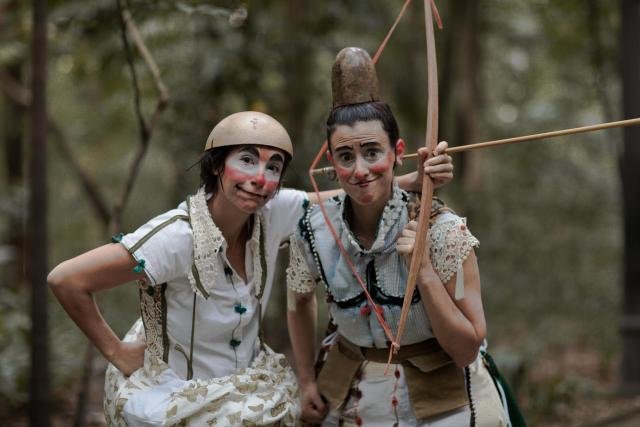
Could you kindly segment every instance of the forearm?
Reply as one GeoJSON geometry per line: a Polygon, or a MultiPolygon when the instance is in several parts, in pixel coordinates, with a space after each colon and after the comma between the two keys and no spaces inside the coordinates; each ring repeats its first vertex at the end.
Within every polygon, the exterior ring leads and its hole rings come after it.
{"type": "Polygon", "coordinates": [[[478,349],[484,338],[484,332],[476,330],[473,323],[469,320],[455,303],[438,277],[434,274],[426,278],[418,278],[418,287],[424,307],[427,313],[435,336],[442,347],[452,358],[457,365],[462,367],[467,365],[475,359],[478,349]]]}
{"type": "Polygon", "coordinates": [[[399,188],[409,192],[421,192],[421,182],[417,182],[417,177],[418,173],[414,171],[410,173],[394,177],[399,188]]]}
{"type": "Polygon", "coordinates": [[[315,375],[314,368],[316,353],[315,343],[316,337],[316,327],[317,305],[315,295],[305,297],[297,296],[295,311],[288,311],[288,326],[294,358],[297,369],[299,383],[303,386],[315,382],[315,375]]]}
{"type": "Polygon", "coordinates": [[[116,352],[120,349],[121,341],[104,320],[94,299],[94,293],[111,288],[138,279],[142,276],[131,269],[137,264],[125,248],[119,244],[108,244],[92,250],[60,264],[49,273],[47,280],[50,287],[62,306],[72,319],[98,349],[112,363],[116,352]]]}
{"type": "Polygon", "coordinates": [[[98,349],[108,361],[113,362],[117,351],[121,341],[105,321],[99,310],[92,293],[83,290],[81,285],[68,282],[61,282],[49,281],[50,285],[54,294],[70,317],[89,339],[98,349]]]}

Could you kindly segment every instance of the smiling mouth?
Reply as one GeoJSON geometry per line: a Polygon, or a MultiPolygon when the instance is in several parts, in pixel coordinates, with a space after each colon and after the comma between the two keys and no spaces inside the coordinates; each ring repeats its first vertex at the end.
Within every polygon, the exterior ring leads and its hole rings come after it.
{"type": "Polygon", "coordinates": [[[238,186],[236,188],[241,192],[248,195],[253,198],[265,199],[268,197],[265,195],[263,195],[255,193],[245,190],[242,188],[238,186]]]}
{"type": "Polygon", "coordinates": [[[352,185],[357,186],[362,188],[366,188],[369,184],[377,180],[377,178],[374,178],[374,179],[363,181],[359,181],[352,184],[352,185]]]}

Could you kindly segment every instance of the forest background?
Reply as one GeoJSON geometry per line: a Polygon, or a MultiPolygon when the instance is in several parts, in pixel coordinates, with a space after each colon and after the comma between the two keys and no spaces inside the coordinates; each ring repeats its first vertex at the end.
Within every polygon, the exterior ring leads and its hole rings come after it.
{"type": "MultiPolygon", "coordinates": [[[[400,8],[400,0],[176,1],[57,0],[48,2],[48,111],[51,131],[47,142],[48,267],[104,242],[116,231],[131,231],[155,215],[175,206],[198,187],[198,168],[187,170],[197,160],[209,131],[225,114],[248,109],[264,111],[279,119],[291,133],[296,153],[285,185],[310,190],[306,169],[324,139],[323,123],[330,106],[330,68],[337,51],[346,46],[361,46],[373,54],[400,8]],[[141,38],[158,68],[155,76],[129,34],[124,45],[119,5],[127,6],[141,38]],[[121,197],[143,139],[148,142],[128,199],[121,197]],[[146,134],[139,126],[146,117],[146,134]]],[[[619,159],[623,152],[621,129],[455,155],[455,181],[437,193],[463,216],[481,243],[479,255],[490,350],[508,378],[531,425],[581,425],[624,408],[640,407],[640,400],[616,396],[620,380],[623,247],[623,212],[619,159]]],[[[486,140],[621,119],[621,2],[602,0],[461,0],[438,3],[445,28],[436,34],[440,85],[440,138],[455,146],[486,140]]],[[[29,396],[30,290],[23,273],[25,228],[28,193],[25,162],[29,155],[27,111],[30,69],[31,7],[19,1],[1,0],[0,9],[0,127],[2,172],[0,191],[0,419],[22,420],[26,415],[29,396]]],[[[382,94],[395,111],[411,152],[423,145],[426,111],[426,66],[422,2],[413,2],[377,65],[382,94]]],[[[73,417],[88,355],[86,339],[49,294],[49,363],[54,414],[62,419],[73,417]]],[[[137,288],[134,283],[100,295],[98,301],[110,325],[122,336],[139,314],[137,288]]],[[[283,286],[273,295],[268,314],[268,341],[279,350],[288,352],[283,286]]],[[[99,358],[93,370],[93,382],[101,384],[99,358]]],[[[334,188],[336,184],[323,179],[322,188],[334,188]]],[[[415,164],[409,161],[401,171],[411,171],[415,164]]]]}

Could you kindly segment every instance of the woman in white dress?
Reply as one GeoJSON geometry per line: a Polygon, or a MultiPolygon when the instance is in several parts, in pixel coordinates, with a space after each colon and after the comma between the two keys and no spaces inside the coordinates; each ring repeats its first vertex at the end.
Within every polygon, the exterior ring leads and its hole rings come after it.
{"type": "MultiPolygon", "coordinates": [[[[106,373],[104,409],[108,424],[113,426],[190,425],[293,425],[299,413],[295,378],[284,356],[273,352],[260,340],[262,314],[271,291],[279,246],[293,231],[296,220],[312,198],[305,192],[280,188],[282,176],[293,153],[291,141],[285,129],[273,117],[257,112],[240,112],[223,119],[210,133],[201,162],[202,187],[176,208],[154,218],[130,234],[114,236],[114,243],[99,247],[60,264],[49,274],[48,281],[54,293],[70,316],[110,363],[106,373]],[[141,316],[122,341],[103,320],[92,294],[136,280],[140,284],[141,316]]],[[[452,167],[447,156],[436,156],[424,169],[444,183],[452,178],[452,167]]],[[[416,176],[404,180],[410,186],[416,176]]]]}
{"type": "Polygon", "coordinates": [[[346,48],[338,54],[333,70],[334,107],[327,120],[327,136],[330,158],[345,194],[331,198],[321,211],[318,206],[309,206],[291,238],[290,265],[287,270],[289,328],[300,386],[302,419],[310,424],[383,427],[450,426],[507,426],[507,420],[498,392],[479,352],[487,332],[480,289],[479,274],[474,249],[479,243],[466,227],[466,222],[435,198],[422,204],[421,209],[430,209],[432,226],[417,282],[408,313],[407,324],[399,352],[390,359],[390,371],[385,376],[391,339],[396,336],[405,294],[408,269],[405,257],[411,255],[415,238],[416,223],[411,220],[417,199],[394,184],[394,168],[402,161],[405,147],[390,107],[379,101],[374,69],[368,54],[358,48],[346,48]],[[332,321],[337,330],[323,341],[324,358],[322,368],[317,373],[315,345],[316,288],[319,284],[324,288],[332,321]]]}

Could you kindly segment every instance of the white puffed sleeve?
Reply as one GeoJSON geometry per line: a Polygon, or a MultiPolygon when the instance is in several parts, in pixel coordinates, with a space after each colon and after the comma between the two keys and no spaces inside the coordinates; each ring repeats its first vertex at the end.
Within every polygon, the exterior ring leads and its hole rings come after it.
{"type": "Polygon", "coordinates": [[[190,270],[193,258],[193,239],[192,230],[188,220],[188,215],[186,211],[180,208],[166,212],[152,219],[132,233],[127,234],[122,237],[120,242],[132,255],[138,263],[140,270],[144,270],[152,286],[172,280],[179,277],[185,277],[190,270]]]}
{"type": "Polygon", "coordinates": [[[479,240],[473,236],[466,226],[466,219],[449,212],[438,215],[430,230],[429,236],[431,241],[431,248],[430,253],[433,266],[438,275],[443,283],[447,282],[452,278],[454,274],[457,274],[455,291],[455,299],[460,299],[464,297],[464,279],[462,265],[474,247],[479,247],[479,240]]]}

